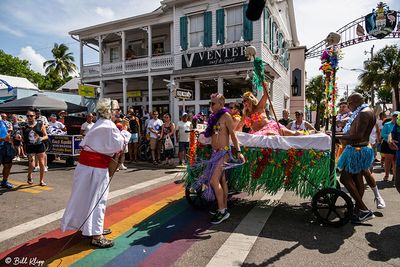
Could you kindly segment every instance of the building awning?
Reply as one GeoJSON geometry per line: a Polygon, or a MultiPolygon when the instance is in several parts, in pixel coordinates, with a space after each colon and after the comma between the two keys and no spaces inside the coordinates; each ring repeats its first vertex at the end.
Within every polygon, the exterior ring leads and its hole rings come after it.
{"type": "Polygon", "coordinates": [[[0,104],[13,100],[17,97],[13,95],[14,96],[4,96],[0,97],[0,104]]]}

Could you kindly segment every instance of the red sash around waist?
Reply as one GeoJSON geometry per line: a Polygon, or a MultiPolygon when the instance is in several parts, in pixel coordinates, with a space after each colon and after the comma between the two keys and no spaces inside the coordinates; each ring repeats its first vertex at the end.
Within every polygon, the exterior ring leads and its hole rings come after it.
{"type": "Polygon", "coordinates": [[[101,168],[108,168],[111,160],[111,157],[103,154],[82,150],[81,150],[79,159],[79,163],[90,167],[101,168]]]}

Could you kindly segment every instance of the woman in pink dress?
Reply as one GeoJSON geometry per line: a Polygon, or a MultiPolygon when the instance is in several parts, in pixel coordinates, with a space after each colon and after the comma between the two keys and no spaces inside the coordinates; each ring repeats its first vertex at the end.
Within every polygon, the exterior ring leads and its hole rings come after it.
{"type": "Polygon", "coordinates": [[[250,128],[250,134],[261,135],[280,135],[287,136],[300,135],[300,133],[287,129],[286,127],[278,123],[273,120],[269,120],[267,116],[265,110],[268,97],[267,91],[268,87],[264,81],[263,85],[264,93],[261,99],[259,100],[250,92],[243,93],[243,97],[242,95],[244,108],[243,111],[243,116],[242,120],[240,124],[250,128]]]}

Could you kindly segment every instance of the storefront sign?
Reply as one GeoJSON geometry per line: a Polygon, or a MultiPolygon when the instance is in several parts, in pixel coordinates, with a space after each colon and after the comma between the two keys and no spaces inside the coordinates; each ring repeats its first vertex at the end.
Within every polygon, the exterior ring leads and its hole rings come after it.
{"type": "Polygon", "coordinates": [[[62,155],[75,156],[80,154],[80,149],[79,145],[83,138],[82,136],[68,135],[49,135],[49,139],[51,143],[51,150],[46,153],[51,154],[57,154],[62,155]]]}
{"type": "Polygon", "coordinates": [[[247,61],[245,54],[245,45],[240,47],[220,48],[213,50],[207,50],[198,52],[190,53],[184,53],[182,56],[182,68],[189,68],[194,67],[215,65],[226,64],[247,61]]]}
{"type": "Polygon", "coordinates": [[[365,27],[368,33],[369,34],[379,39],[383,38],[392,32],[397,24],[397,12],[389,9],[389,8],[384,2],[380,2],[377,7],[373,12],[365,16],[365,27]]]}
{"type": "Polygon", "coordinates": [[[141,91],[139,90],[135,90],[137,91],[128,91],[127,93],[127,97],[141,97],[141,91]]]}
{"type": "Polygon", "coordinates": [[[179,89],[178,87],[176,90],[176,98],[188,100],[188,99],[192,99],[192,96],[193,94],[191,90],[179,89]]]}
{"type": "Polygon", "coordinates": [[[92,86],[82,85],[84,84],[79,84],[78,87],[78,94],[85,97],[95,97],[96,88],[92,86]]]}

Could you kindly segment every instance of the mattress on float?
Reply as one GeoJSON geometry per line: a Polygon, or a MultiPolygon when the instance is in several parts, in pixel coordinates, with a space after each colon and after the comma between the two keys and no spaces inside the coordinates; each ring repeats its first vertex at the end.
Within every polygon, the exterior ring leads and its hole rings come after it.
{"type": "MultiPolygon", "coordinates": [[[[240,132],[236,132],[239,142],[242,146],[251,147],[262,147],[267,148],[287,150],[291,148],[300,149],[310,149],[326,151],[331,149],[331,137],[323,133],[319,133],[315,134],[299,136],[264,136],[256,135],[240,132]]],[[[211,138],[205,138],[203,134],[199,136],[199,141],[204,144],[210,144],[211,138]]]]}

